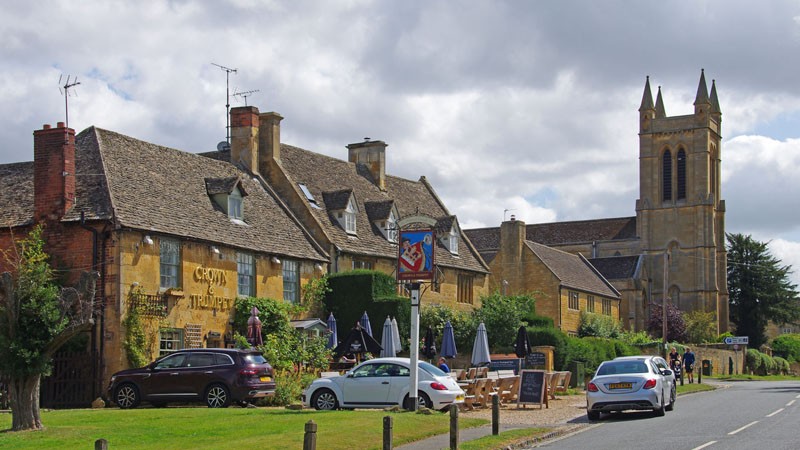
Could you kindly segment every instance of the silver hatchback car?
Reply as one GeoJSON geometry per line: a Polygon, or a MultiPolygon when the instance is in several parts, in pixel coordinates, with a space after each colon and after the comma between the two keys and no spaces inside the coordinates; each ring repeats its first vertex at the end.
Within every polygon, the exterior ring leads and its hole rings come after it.
{"type": "Polygon", "coordinates": [[[663,358],[655,356],[635,356],[633,357],[623,357],[601,363],[586,389],[587,403],[587,415],[590,420],[598,420],[602,412],[618,412],[628,410],[653,410],[659,417],[674,408],[676,395],[675,388],[675,379],[672,371],[667,368],[663,358]]]}

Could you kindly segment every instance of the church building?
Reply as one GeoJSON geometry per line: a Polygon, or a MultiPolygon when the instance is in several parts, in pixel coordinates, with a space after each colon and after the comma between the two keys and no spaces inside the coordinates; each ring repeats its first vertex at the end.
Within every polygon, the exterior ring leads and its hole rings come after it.
{"type": "MultiPolygon", "coordinates": [[[[699,310],[715,313],[720,333],[728,330],[728,300],[724,220],[725,202],[721,198],[721,113],[714,80],[709,91],[702,71],[691,115],[667,116],[660,88],[654,105],[648,76],[639,110],[639,136],[640,192],[636,204],[636,216],[630,217],[525,225],[525,240],[583,256],[620,294],[620,318],[626,329],[645,330],[652,305],[660,305],[664,297],[683,312],[699,310]]],[[[508,293],[524,292],[524,286],[498,276],[495,260],[502,252],[501,227],[464,230],[492,270],[490,289],[506,288],[508,293]]],[[[549,310],[543,298],[537,305],[537,310],[549,310]]],[[[522,270],[532,272],[538,269],[532,266],[522,270]]],[[[582,311],[585,303],[579,303],[582,311]]]]}

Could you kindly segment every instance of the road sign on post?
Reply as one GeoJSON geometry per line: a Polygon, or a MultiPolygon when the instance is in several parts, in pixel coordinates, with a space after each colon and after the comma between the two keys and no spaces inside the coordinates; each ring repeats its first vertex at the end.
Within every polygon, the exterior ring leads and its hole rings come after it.
{"type": "Polygon", "coordinates": [[[725,344],[730,345],[748,345],[749,341],[749,337],[747,336],[735,336],[733,337],[729,336],[724,339],[725,344]]]}

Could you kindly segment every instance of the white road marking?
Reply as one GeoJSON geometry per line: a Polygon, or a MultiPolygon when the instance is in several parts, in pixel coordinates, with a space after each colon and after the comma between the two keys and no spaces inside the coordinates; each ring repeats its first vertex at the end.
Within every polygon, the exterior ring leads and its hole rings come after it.
{"type": "Polygon", "coordinates": [[[795,400],[793,400],[786,404],[787,407],[792,405],[793,403],[794,405],[795,400]]]}
{"type": "Polygon", "coordinates": [[[754,421],[738,429],[728,433],[728,435],[733,435],[753,425],[758,423],[760,421],[754,421]]]}
{"type": "Polygon", "coordinates": [[[718,441],[711,441],[697,447],[691,450],[699,450],[707,447],[716,443],[718,441]]]}
{"type": "Polygon", "coordinates": [[[768,418],[773,416],[783,411],[784,409],[785,408],[781,408],[775,411],[770,414],[767,415],[768,418]]]}

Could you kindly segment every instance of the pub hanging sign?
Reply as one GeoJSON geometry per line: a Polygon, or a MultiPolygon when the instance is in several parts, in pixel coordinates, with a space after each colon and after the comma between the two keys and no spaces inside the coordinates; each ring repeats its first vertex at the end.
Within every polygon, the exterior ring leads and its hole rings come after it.
{"type": "Polygon", "coordinates": [[[434,246],[435,238],[434,231],[429,229],[417,230],[400,231],[399,241],[398,268],[397,267],[398,280],[432,280],[434,277],[434,246]]]}

